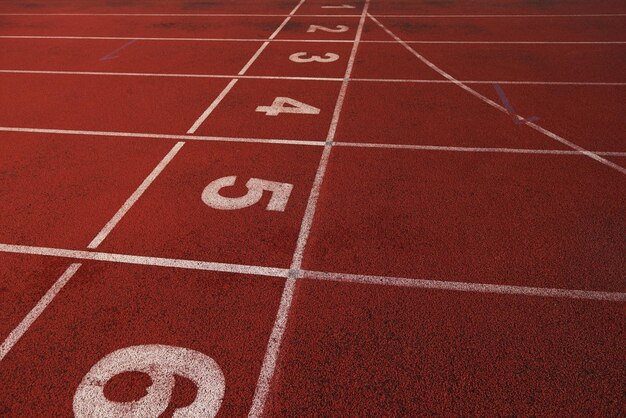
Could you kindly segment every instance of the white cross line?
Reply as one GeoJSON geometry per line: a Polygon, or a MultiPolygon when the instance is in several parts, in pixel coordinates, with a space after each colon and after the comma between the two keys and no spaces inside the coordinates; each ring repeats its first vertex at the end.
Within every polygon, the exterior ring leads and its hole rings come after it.
{"type": "MultiPolygon", "coordinates": [[[[279,39],[261,38],[218,38],[212,37],[208,38],[186,37],[140,37],[118,36],[83,36],[61,35],[0,35],[0,39],[37,39],[44,40],[49,39],[84,40],[127,40],[150,41],[187,41],[191,42],[195,41],[202,42],[254,42],[258,43],[269,42],[306,43],[352,43],[354,40],[338,39],[293,39],[283,38],[279,39]]],[[[404,43],[411,44],[483,44],[506,45],[508,44],[533,45],[619,45],[626,44],[626,41],[620,40],[569,41],[565,40],[534,41],[522,40],[506,40],[502,41],[492,40],[487,41],[449,40],[408,40],[404,43]]],[[[393,44],[398,42],[391,40],[379,40],[372,39],[368,40],[361,40],[360,43],[373,44],[393,44]]]]}
{"type": "MultiPolygon", "coordinates": [[[[237,13],[197,13],[193,14],[189,13],[0,13],[0,16],[100,16],[153,17],[286,17],[286,14],[237,13]]],[[[544,18],[567,17],[624,17],[626,14],[622,13],[569,14],[377,14],[377,16],[384,18],[544,18]]],[[[361,14],[302,14],[297,17],[309,17],[332,18],[342,17],[359,18],[361,14]]]]}
{"type": "Polygon", "coordinates": [[[90,250],[78,250],[0,243],[0,253],[23,254],[76,260],[93,261],[154,267],[229,273],[288,279],[289,275],[305,279],[357,283],[386,286],[445,290],[466,292],[506,294],[525,296],[531,296],[626,302],[626,293],[589,290],[523,286],[486,283],[480,283],[401,277],[303,270],[296,272],[283,268],[192,260],[101,252],[90,250]]]}
{"type": "MultiPolygon", "coordinates": [[[[268,144],[281,145],[315,146],[322,147],[327,145],[322,140],[308,140],[257,138],[228,137],[214,136],[185,135],[108,131],[93,131],[15,127],[0,127],[0,132],[42,133],[47,134],[93,136],[150,139],[158,139],[184,141],[197,141],[268,144]]],[[[582,152],[570,149],[566,150],[554,149],[533,149],[502,147],[472,147],[411,144],[398,144],[333,141],[332,146],[363,148],[401,149],[423,151],[477,152],[484,153],[544,154],[549,155],[584,155],[582,152]]],[[[593,151],[596,155],[626,157],[626,151],[593,151]]]]}
{"type": "MultiPolygon", "coordinates": [[[[77,75],[88,76],[117,76],[140,77],[158,77],[235,79],[283,80],[306,81],[320,81],[343,82],[344,78],[338,77],[281,76],[265,75],[204,74],[182,73],[160,73],[138,72],[115,72],[81,71],[41,70],[15,69],[0,69],[0,73],[21,74],[77,75]]],[[[578,86],[626,86],[626,82],[566,81],[535,81],[497,80],[459,80],[465,84],[491,84],[533,85],[578,86]]],[[[351,82],[397,83],[438,84],[456,84],[452,81],[443,79],[416,79],[372,78],[350,78],[351,82]]]]}

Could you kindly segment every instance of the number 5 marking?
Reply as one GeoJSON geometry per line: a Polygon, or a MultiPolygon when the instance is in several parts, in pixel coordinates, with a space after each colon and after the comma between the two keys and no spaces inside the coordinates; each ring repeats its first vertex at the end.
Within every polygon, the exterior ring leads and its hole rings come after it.
{"type": "Polygon", "coordinates": [[[340,33],[347,32],[349,28],[348,26],[342,25],[336,25],[336,28],[334,29],[323,26],[317,25],[310,25],[310,26],[307,31],[308,33],[312,33],[317,31],[318,30],[326,32],[335,33],[340,33]]]}
{"type": "Polygon", "coordinates": [[[160,416],[168,407],[175,382],[175,375],[179,375],[191,380],[197,387],[197,396],[191,405],[176,410],[173,414],[173,418],[215,417],[219,409],[225,392],[225,379],[219,366],[212,358],[202,353],[184,348],[161,345],[140,345],[124,348],[110,353],[93,366],[78,386],[73,402],[73,410],[76,418],[120,417],[139,418],[160,416]],[[139,400],[128,402],[114,402],[107,399],[104,393],[104,387],[109,380],[119,374],[133,371],[142,372],[150,376],[152,383],[146,390],[146,395],[139,400]]]}
{"type": "Polygon", "coordinates": [[[294,62],[299,63],[308,63],[313,62],[328,63],[333,62],[339,59],[339,55],[334,53],[325,53],[323,57],[314,55],[308,58],[306,52],[298,52],[290,55],[289,59],[294,62]]]}
{"type": "Polygon", "coordinates": [[[293,185],[288,183],[281,183],[259,179],[251,178],[246,184],[248,191],[244,196],[233,198],[221,196],[219,192],[222,188],[226,187],[235,186],[237,176],[226,176],[213,181],[205,188],[202,194],[202,198],[203,202],[214,209],[225,210],[235,210],[249,207],[259,202],[265,190],[270,191],[272,195],[268,204],[265,210],[284,212],[293,187],[293,185]]]}

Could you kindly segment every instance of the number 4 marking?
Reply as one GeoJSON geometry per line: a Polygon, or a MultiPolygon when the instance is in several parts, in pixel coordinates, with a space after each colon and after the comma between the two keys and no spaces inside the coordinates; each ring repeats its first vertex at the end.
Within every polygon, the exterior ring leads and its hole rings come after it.
{"type": "Polygon", "coordinates": [[[355,6],[344,4],[340,5],[332,5],[322,6],[323,9],[331,9],[335,8],[342,9],[340,8],[347,9],[354,9],[355,7],[355,6]]]}
{"type": "Polygon", "coordinates": [[[320,113],[320,109],[287,97],[276,97],[271,106],[259,106],[256,108],[256,112],[264,113],[268,116],[277,116],[282,113],[297,114],[302,114],[317,115],[320,113]]]}
{"type": "Polygon", "coordinates": [[[225,210],[233,210],[242,209],[253,205],[259,202],[262,197],[264,191],[271,191],[271,198],[265,210],[284,212],[293,187],[293,185],[288,183],[282,183],[259,179],[255,178],[251,178],[246,184],[248,191],[244,196],[233,198],[221,196],[219,192],[222,188],[234,186],[237,180],[237,176],[226,176],[213,181],[207,185],[202,194],[202,198],[203,202],[214,209],[225,210]]]}

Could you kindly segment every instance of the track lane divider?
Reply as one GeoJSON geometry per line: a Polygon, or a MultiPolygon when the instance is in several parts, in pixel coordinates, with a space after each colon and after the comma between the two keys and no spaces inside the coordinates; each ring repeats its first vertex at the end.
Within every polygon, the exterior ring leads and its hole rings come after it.
{"type": "MultiPolygon", "coordinates": [[[[516,285],[505,285],[490,283],[479,283],[390,276],[370,275],[347,273],[302,270],[298,272],[298,278],[328,281],[356,283],[385,286],[456,291],[475,293],[504,294],[534,297],[566,298],[588,300],[626,302],[626,293],[620,292],[524,286],[516,285]]],[[[77,261],[84,260],[155,267],[230,273],[280,278],[287,278],[295,272],[284,268],[224,263],[206,261],[111,253],[88,250],[79,250],[0,243],[0,253],[10,253],[69,259],[77,261]]]]}
{"type": "Polygon", "coordinates": [[[275,371],[288,319],[289,312],[291,307],[297,279],[303,275],[301,271],[303,256],[312,225],[321,188],[332,148],[338,122],[342,108],[364,26],[370,1],[366,0],[362,11],[351,52],[331,121],[324,148],[309,197],[300,229],[290,269],[290,273],[282,293],[278,311],[266,350],[261,370],[254,394],[253,403],[248,416],[252,418],[257,418],[262,416],[270,389],[271,384],[275,371]]]}

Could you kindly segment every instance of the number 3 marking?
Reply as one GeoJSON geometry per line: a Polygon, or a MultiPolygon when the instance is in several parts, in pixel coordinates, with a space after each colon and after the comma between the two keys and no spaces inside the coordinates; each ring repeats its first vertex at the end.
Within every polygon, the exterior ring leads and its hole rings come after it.
{"type": "Polygon", "coordinates": [[[235,210],[249,207],[259,202],[265,190],[270,191],[272,195],[268,204],[265,210],[284,212],[293,187],[293,185],[288,183],[280,183],[260,179],[252,178],[245,184],[249,191],[244,196],[233,198],[221,196],[219,192],[222,188],[235,185],[237,176],[226,176],[213,181],[205,188],[202,194],[202,198],[203,202],[214,209],[225,210],[235,210]]]}
{"type": "Polygon", "coordinates": [[[307,31],[308,33],[312,33],[317,31],[318,30],[326,32],[335,33],[340,33],[347,32],[349,28],[348,26],[342,25],[336,25],[336,28],[334,29],[323,26],[317,25],[310,25],[310,26],[307,31]]]}
{"type": "Polygon", "coordinates": [[[314,55],[310,57],[306,57],[308,54],[305,52],[298,52],[290,55],[289,59],[294,62],[299,63],[308,63],[313,62],[328,63],[333,62],[339,59],[339,55],[332,53],[325,53],[323,57],[314,55]]]}
{"type": "Polygon", "coordinates": [[[224,377],[216,361],[202,353],[184,348],[161,345],[141,345],[124,348],[110,353],[93,366],[81,382],[75,394],[73,402],[73,410],[76,418],[121,417],[139,418],[148,417],[158,417],[167,409],[175,382],[175,375],[179,375],[193,381],[197,387],[197,396],[191,405],[175,410],[173,418],[213,417],[217,414],[224,396],[225,386],[224,377]],[[146,390],[146,395],[138,401],[124,402],[114,402],[107,399],[104,394],[104,388],[107,382],[116,375],[130,371],[143,372],[150,376],[152,383],[146,390]]]}

